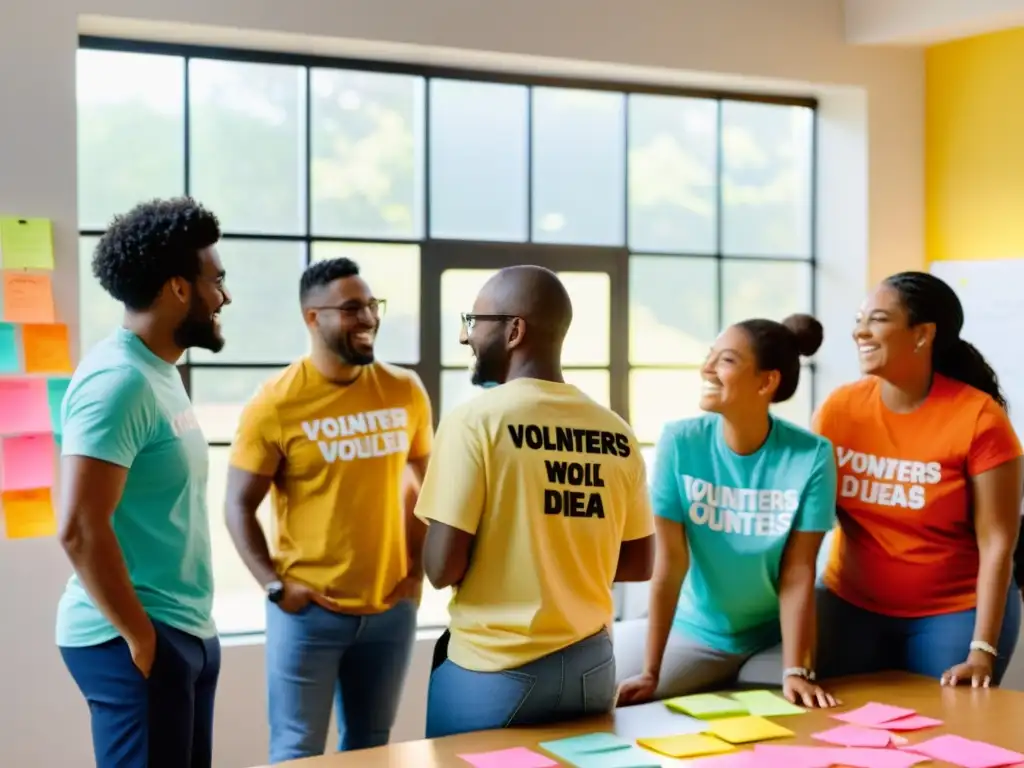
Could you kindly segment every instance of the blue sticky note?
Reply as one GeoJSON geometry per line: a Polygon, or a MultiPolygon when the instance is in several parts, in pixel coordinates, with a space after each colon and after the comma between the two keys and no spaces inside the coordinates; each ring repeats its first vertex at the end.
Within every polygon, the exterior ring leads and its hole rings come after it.
{"type": "Polygon", "coordinates": [[[52,428],[54,435],[58,436],[62,435],[61,418],[61,408],[64,397],[70,383],[70,378],[52,378],[47,381],[47,393],[50,417],[52,428]]]}
{"type": "Polygon", "coordinates": [[[596,732],[594,733],[552,741],[540,743],[540,747],[553,754],[565,757],[572,755],[606,752],[614,750],[627,749],[632,745],[615,734],[607,732],[596,732]]]}
{"type": "Polygon", "coordinates": [[[0,374],[19,373],[21,368],[17,339],[17,329],[14,324],[3,322],[0,326],[0,374]]]}
{"type": "Polygon", "coordinates": [[[624,748],[598,752],[574,753],[561,757],[577,768],[661,768],[664,764],[658,757],[636,746],[628,746],[624,748]]]}

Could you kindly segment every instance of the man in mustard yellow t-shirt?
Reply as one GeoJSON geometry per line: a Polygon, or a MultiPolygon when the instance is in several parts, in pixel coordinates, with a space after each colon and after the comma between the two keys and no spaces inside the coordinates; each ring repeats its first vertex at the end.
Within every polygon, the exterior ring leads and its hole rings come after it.
{"type": "Polygon", "coordinates": [[[502,270],[484,286],[470,314],[463,315],[463,340],[475,353],[474,384],[495,385],[443,418],[415,513],[428,524],[424,556],[425,573],[436,587],[454,586],[447,659],[432,671],[428,696],[427,737],[606,713],[614,706],[616,673],[609,630],[613,619],[613,581],[647,581],[652,571],[654,523],[647,492],[645,465],[630,427],[619,417],[562,380],[561,346],[572,319],[571,303],[564,287],[552,272],[538,267],[523,266],[502,270]]]}
{"type": "Polygon", "coordinates": [[[323,754],[333,701],[337,703],[339,751],[387,744],[411,655],[423,575],[419,555],[425,527],[411,515],[413,505],[402,497],[423,477],[432,443],[432,415],[428,398],[416,373],[375,361],[372,349],[384,302],[374,297],[352,260],[336,259],[310,265],[300,281],[300,299],[313,350],[263,386],[241,415],[230,459],[226,513],[229,530],[243,560],[267,593],[266,657],[271,763],[323,754]],[[273,557],[255,513],[269,491],[274,514],[273,557]]]}

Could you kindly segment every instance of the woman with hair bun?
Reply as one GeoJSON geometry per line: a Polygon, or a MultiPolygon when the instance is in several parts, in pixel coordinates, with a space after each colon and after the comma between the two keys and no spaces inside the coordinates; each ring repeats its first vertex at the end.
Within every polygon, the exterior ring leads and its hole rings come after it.
{"type": "Polygon", "coordinates": [[[864,378],[834,391],[815,416],[815,430],[834,444],[839,476],[838,527],[832,540],[818,601],[822,677],[896,669],[936,677],[945,685],[964,683],[982,686],[1000,683],[1016,644],[1021,618],[1021,597],[1010,583],[1018,531],[1022,488],[1021,446],[1006,413],[1006,403],[995,374],[978,350],[959,336],[965,319],[962,306],[951,286],[927,272],[903,272],[887,278],[864,301],[853,332],[864,378]]]}
{"type": "Polygon", "coordinates": [[[788,700],[807,706],[833,707],[835,700],[814,682],[815,609],[814,594],[816,557],[825,533],[835,525],[836,473],[830,442],[771,414],[769,406],[792,398],[799,384],[800,357],[815,354],[822,341],[822,325],[808,315],[793,315],[781,323],[762,319],[748,320],[729,327],[717,339],[703,367],[702,416],[667,424],[658,443],[650,483],[657,533],[657,552],[647,619],[620,623],[615,632],[616,662],[620,678],[619,705],[633,704],[731,684],[749,658],[782,642],[783,671],[781,683],[788,700]]]}

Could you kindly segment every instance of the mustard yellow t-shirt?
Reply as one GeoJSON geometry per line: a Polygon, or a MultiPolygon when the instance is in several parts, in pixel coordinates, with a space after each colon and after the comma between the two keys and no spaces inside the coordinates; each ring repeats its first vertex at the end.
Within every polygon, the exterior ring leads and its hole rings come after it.
{"type": "Polygon", "coordinates": [[[353,384],[339,385],[326,379],[305,357],[262,386],[243,411],[232,449],[230,465],[251,473],[272,476],[271,498],[274,512],[273,558],[279,575],[313,586],[325,607],[352,613],[376,613],[387,609],[386,596],[407,573],[408,563],[401,483],[407,460],[429,456],[433,438],[431,407],[421,381],[414,372],[379,362],[366,366],[353,384]]]}
{"type": "Polygon", "coordinates": [[[529,379],[519,379],[488,390],[451,412],[441,422],[415,514],[426,522],[436,521],[475,535],[469,568],[452,599],[449,656],[454,663],[471,670],[494,671],[515,668],[560,650],[611,625],[613,618],[612,586],[622,542],[652,536],[655,527],[647,491],[645,465],[632,429],[617,415],[593,401],[572,385],[529,379]]]}

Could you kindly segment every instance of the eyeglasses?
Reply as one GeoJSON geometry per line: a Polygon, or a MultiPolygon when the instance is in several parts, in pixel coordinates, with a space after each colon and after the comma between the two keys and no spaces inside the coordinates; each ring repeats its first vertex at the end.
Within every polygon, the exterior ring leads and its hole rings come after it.
{"type": "Polygon", "coordinates": [[[516,319],[517,316],[505,314],[483,314],[461,313],[461,318],[462,328],[467,335],[471,333],[477,321],[507,321],[516,319]]]}
{"type": "Polygon", "coordinates": [[[368,311],[371,317],[376,319],[385,314],[386,308],[386,299],[372,299],[366,303],[356,302],[347,302],[340,306],[320,306],[310,307],[310,309],[321,310],[333,310],[338,311],[344,315],[351,318],[359,317],[364,311],[368,311]]]}

